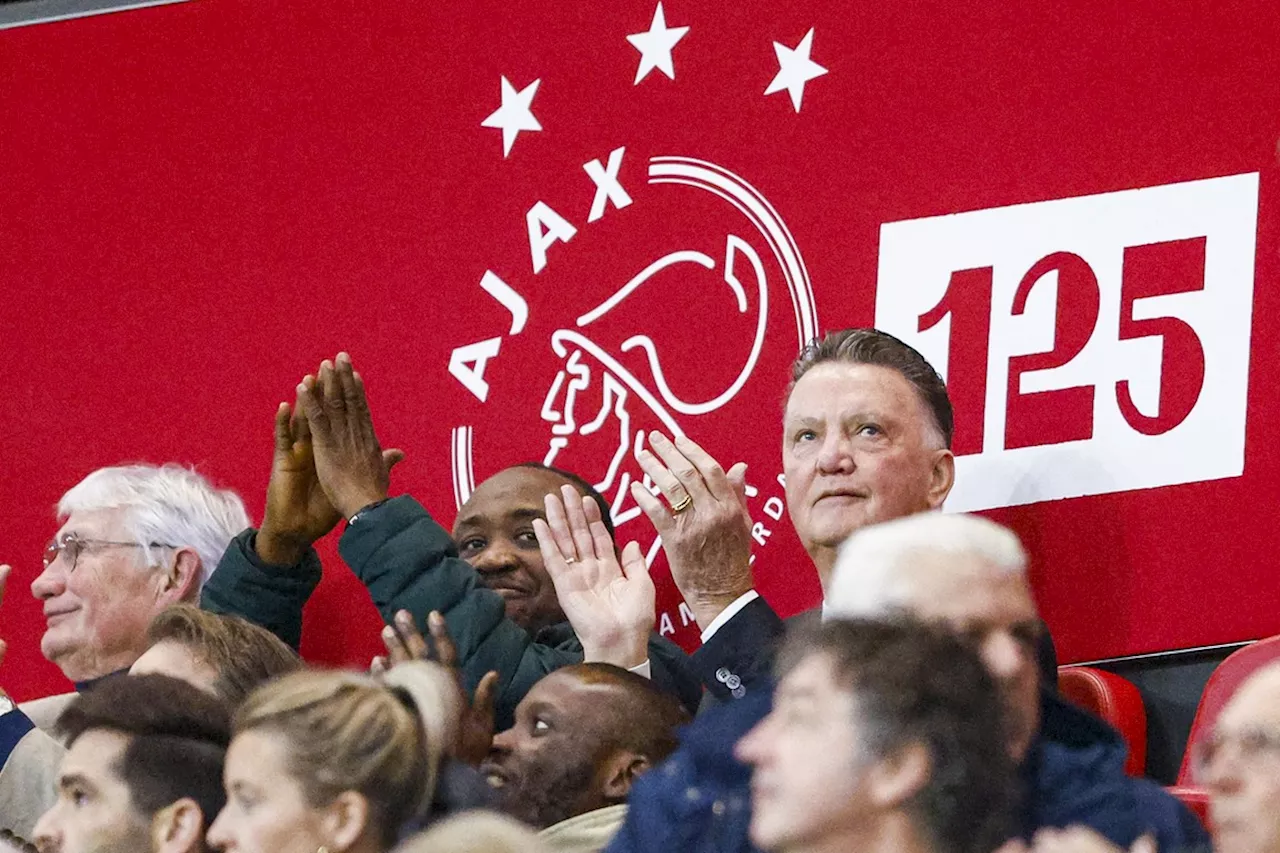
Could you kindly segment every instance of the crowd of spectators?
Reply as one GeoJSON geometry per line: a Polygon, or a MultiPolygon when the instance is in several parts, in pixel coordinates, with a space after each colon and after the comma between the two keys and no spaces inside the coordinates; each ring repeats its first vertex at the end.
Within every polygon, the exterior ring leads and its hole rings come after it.
{"type": "Polygon", "coordinates": [[[0,849],[69,853],[242,851],[246,853],[773,851],[780,853],[1111,853],[1132,850],[1280,853],[1280,668],[1261,671],[1237,692],[1197,755],[1209,793],[1212,832],[1157,783],[1124,774],[1125,744],[1112,728],[1057,695],[1055,651],[1028,584],[1026,555],[1015,533],[981,517],[940,513],[954,482],[953,411],[940,375],[910,346],[871,328],[829,333],[800,352],[787,391],[780,439],[789,516],[823,586],[822,606],[784,621],[754,589],[744,464],[723,467],[690,438],[649,433],[635,455],[654,488],[633,484],[632,495],[660,537],[675,584],[697,621],[703,643],[691,656],[654,632],[656,593],[639,546],[615,541],[609,505],[580,475],[531,462],[508,468],[479,484],[448,530],[410,495],[391,495],[391,470],[404,454],[379,444],[361,378],[345,353],[322,363],[274,417],[274,457],[261,527],[252,527],[239,497],[180,465],[103,467],[68,489],[55,511],[59,524],[31,592],[45,607],[41,649],[76,689],[20,705],[0,694],[0,849]],[[303,608],[324,572],[352,570],[383,617],[385,653],[364,672],[311,667],[298,657],[303,608]],[[341,526],[338,551],[347,568],[321,565],[313,544],[341,526]]]}

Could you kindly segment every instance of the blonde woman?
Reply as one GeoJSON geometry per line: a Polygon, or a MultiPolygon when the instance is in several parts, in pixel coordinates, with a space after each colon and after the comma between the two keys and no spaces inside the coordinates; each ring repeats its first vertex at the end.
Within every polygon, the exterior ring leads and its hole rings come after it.
{"type": "Polygon", "coordinates": [[[450,672],[435,664],[419,661],[399,665],[379,678],[351,672],[305,670],[255,690],[235,714],[224,778],[228,801],[209,831],[209,844],[229,853],[385,853],[393,847],[404,825],[421,819],[430,806],[444,752],[455,742],[460,708],[450,672]]]}

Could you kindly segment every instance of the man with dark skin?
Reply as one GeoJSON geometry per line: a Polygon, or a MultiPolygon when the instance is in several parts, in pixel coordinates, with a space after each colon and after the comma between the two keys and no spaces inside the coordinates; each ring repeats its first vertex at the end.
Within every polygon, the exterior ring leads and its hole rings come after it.
{"type": "Polygon", "coordinates": [[[488,760],[481,765],[481,772],[502,796],[504,811],[542,831],[542,838],[551,850],[601,850],[625,818],[625,801],[635,779],[665,758],[677,747],[676,728],[689,720],[677,700],[640,676],[609,664],[587,663],[559,669],[538,681],[519,704],[513,726],[494,737],[488,760]]]}
{"type": "MultiPolygon", "coordinates": [[[[404,456],[399,450],[383,450],[374,431],[363,382],[344,352],[298,384],[296,407],[282,402],[275,419],[275,454],[262,529],[244,531],[232,542],[200,601],[206,609],[240,615],[267,628],[295,647],[300,640],[302,607],[320,579],[321,569],[312,544],[347,519],[338,551],[366,587],[388,625],[399,610],[408,610],[423,630],[430,611],[440,611],[453,637],[467,689],[486,695],[493,689],[498,727],[509,727],[518,701],[546,672],[584,660],[584,648],[569,625],[542,560],[531,522],[544,515],[543,496],[566,484],[590,499],[603,518],[609,508],[587,483],[571,473],[532,464],[507,468],[482,483],[459,512],[452,538],[411,496],[389,497],[391,467],[404,456]],[[476,691],[486,677],[497,685],[476,691]]],[[[701,686],[684,653],[673,643],[650,633],[647,661],[632,662],[693,709],[701,699],[701,686]]],[[[585,650],[592,659],[616,659],[608,648],[585,650]]]]}

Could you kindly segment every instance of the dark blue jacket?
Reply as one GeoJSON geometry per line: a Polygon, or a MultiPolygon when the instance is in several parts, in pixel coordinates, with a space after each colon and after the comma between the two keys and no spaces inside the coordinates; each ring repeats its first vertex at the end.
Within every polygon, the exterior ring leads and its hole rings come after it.
{"type": "MultiPolygon", "coordinates": [[[[1125,849],[1144,832],[1154,832],[1160,851],[1171,851],[1209,843],[1207,834],[1192,813],[1154,782],[1124,776],[1125,745],[1117,733],[1101,721],[1045,690],[1041,733],[1023,765],[1022,832],[1028,837],[1040,827],[1089,826],[1125,849]]],[[[750,770],[733,759],[732,746],[770,711],[771,691],[754,689],[743,698],[702,714],[684,733],[680,748],[662,765],[638,780],[631,793],[627,820],[606,853],[635,853],[679,850],[683,853],[755,851],[748,839],[750,770]]]]}

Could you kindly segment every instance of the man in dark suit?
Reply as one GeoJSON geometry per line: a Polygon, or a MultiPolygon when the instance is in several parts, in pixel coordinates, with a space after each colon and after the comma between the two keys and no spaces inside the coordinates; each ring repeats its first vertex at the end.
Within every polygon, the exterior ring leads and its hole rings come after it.
{"type": "MultiPolygon", "coordinates": [[[[952,451],[953,413],[943,380],[921,354],[894,337],[872,328],[835,331],[805,347],[794,364],[783,420],[782,454],[788,514],[826,589],[841,541],[865,526],[941,507],[954,483],[955,467],[952,451]]],[[[673,577],[702,630],[702,646],[692,658],[706,689],[719,699],[740,698],[768,675],[783,622],[755,591],[750,565],[750,523],[744,495],[745,464],[724,470],[691,439],[649,435],[653,451],[641,450],[637,460],[662,491],[669,508],[638,485],[632,493],[660,533],[673,577]]]]}

